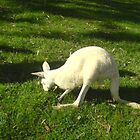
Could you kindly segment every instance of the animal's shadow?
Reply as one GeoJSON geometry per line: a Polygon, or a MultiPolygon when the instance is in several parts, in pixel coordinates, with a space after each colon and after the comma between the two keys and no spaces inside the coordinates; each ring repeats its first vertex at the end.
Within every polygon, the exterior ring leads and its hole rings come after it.
{"type": "MultiPolygon", "coordinates": [[[[90,101],[94,100],[98,102],[99,104],[99,102],[103,102],[112,100],[111,94],[109,88],[108,90],[102,89],[96,89],[90,88],[86,96],[85,100],[90,101]]],[[[120,87],[119,94],[121,99],[128,100],[126,101],[131,101],[135,102],[140,103],[140,87],[134,88],[136,87],[120,87]]]]}
{"type": "MultiPolygon", "coordinates": [[[[20,63],[8,63],[0,64],[0,83],[12,83],[19,82],[21,83],[29,80],[35,78],[35,76],[32,76],[31,73],[34,72],[38,71],[42,71],[42,66],[43,60],[42,62],[36,61],[32,61],[30,62],[28,61],[24,61],[20,63]]],[[[55,62],[50,62],[51,69],[54,69],[60,67],[65,62],[61,61],[55,61],[57,62],[53,61],[55,62]]]]}

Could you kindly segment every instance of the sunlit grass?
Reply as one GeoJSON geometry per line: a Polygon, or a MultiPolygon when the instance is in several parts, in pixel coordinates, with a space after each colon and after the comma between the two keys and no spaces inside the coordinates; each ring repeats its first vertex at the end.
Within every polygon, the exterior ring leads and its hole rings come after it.
{"type": "MultiPolygon", "coordinates": [[[[47,92],[43,91],[42,87],[38,83],[39,79],[32,77],[30,73],[32,72],[41,70],[41,66],[44,60],[47,60],[50,64],[52,68],[56,68],[63,64],[64,62],[71,53],[80,48],[86,46],[95,45],[103,47],[111,53],[117,62],[120,72],[120,95],[122,98],[132,100],[140,103],[140,77],[140,66],[139,62],[140,58],[140,40],[139,36],[140,30],[139,19],[140,11],[140,4],[138,0],[128,1],[121,1],[117,0],[113,1],[86,1],[80,0],[56,1],[37,0],[25,1],[15,0],[11,2],[10,0],[0,0],[0,87],[0,139],[6,140],[7,139],[40,139],[55,140],[62,139],[67,140],[76,139],[105,139],[114,139],[129,140],[134,139],[139,140],[140,134],[140,120],[139,118],[140,112],[124,105],[120,104],[110,104],[110,99],[109,82],[99,85],[97,83],[92,85],[86,98],[82,106],[78,109],[70,108],[63,109],[58,111],[53,109],[52,106],[57,104],[56,97],[64,91],[59,90],[47,92]],[[45,129],[48,126],[50,130],[45,129]]],[[[65,97],[64,102],[67,103],[74,101],[79,91],[77,90],[65,97]]]]}

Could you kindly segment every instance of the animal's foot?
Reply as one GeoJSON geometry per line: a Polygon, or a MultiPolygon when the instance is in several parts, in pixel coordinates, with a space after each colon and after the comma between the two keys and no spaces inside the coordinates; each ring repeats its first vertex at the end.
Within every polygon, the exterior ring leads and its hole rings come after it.
{"type": "Polygon", "coordinates": [[[58,106],[53,106],[53,109],[57,110],[61,109],[61,107],[57,105],[58,106]]]}
{"type": "Polygon", "coordinates": [[[56,96],[56,98],[59,104],[60,103],[62,102],[62,98],[60,96],[56,96]]]}
{"type": "Polygon", "coordinates": [[[59,103],[62,101],[62,98],[58,97],[57,99],[59,103]]]}
{"type": "Polygon", "coordinates": [[[60,109],[60,103],[58,102],[56,106],[52,106],[52,108],[57,110],[60,109]]]}
{"type": "Polygon", "coordinates": [[[53,106],[53,108],[58,110],[59,109],[66,107],[79,107],[74,104],[62,104],[58,103],[57,106],[53,106]]]}

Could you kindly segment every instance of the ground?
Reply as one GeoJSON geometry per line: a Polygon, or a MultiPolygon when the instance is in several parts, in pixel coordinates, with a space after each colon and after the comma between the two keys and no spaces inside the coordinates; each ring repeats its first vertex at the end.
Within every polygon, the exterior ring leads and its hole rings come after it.
{"type": "MultiPolygon", "coordinates": [[[[132,139],[139,140],[140,134],[140,111],[119,103],[112,104],[110,93],[108,80],[103,84],[99,85],[96,83],[92,85],[82,106],[78,109],[72,108],[68,108],[59,110],[55,110],[51,107],[57,104],[56,96],[60,95],[63,91],[60,90],[45,92],[37,82],[40,80],[30,74],[32,72],[42,70],[41,66],[44,60],[47,60],[50,64],[52,68],[56,68],[62,65],[66,60],[69,54],[82,47],[93,45],[96,45],[105,48],[115,59],[118,65],[120,73],[120,95],[122,98],[140,103],[140,44],[140,4],[139,0],[92,0],[94,1],[88,0],[39,0],[41,1],[33,0],[0,0],[0,103],[0,138],[4,140],[11,139],[26,139],[30,140],[35,139],[39,140],[78,139],[82,140],[89,139],[93,140],[96,139],[106,140],[113,139],[130,140],[132,139]]],[[[79,91],[76,89],[75,91],[65,97],[64,102],[69,103],[74,101],[79,91]]]]}

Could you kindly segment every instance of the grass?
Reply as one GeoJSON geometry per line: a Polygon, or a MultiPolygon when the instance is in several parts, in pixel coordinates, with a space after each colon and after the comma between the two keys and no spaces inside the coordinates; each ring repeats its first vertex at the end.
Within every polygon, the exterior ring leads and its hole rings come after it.
{"type": "MultiPolygon", "coordinates": [[[[109,51],[114,57],[118,64],[120,72],[120,96],[124,99],[135,101],[140,103],[140,26],[140,4],[139,0],[124,0],[123,2],[120,0],[114,0],[110,1],[104,0],[99,1],[97,0],[72,0],[63,0],[59,1],[43,0],[38,1],[36,0],[12,0],[0,0],[0,102],[0,139],[6,140],[13,139],[25,139],[30,140],[35,139],[39,140],[78,139],[82,140],[89,139],[93,140],[96,139],[106,140],[113,139],[130,140],[132,139],[139,140],[140,136],[140,111],[131,108],[121,104],[115,104],[114,108],[108,101],[110,98],[109,85],[106,81],[103,87],[97,84],[93,85],[89,91],[84,104],[78,109],[71,108],[63,109],[58,111],[53,109],[51,105],[57,105],[56,96],[62,94],[61,90],[47,92],[43,91],[42,87],[37,84],[38,79],[29,75],[32,72],[41,70],[41,66],[44,60],[47,60],[50,64],[52,68],[58,67],[64,63],[70,52],[73,52],[82,47],[92,45],[97,45],[102,47],[109,51]],[[48,125],[51,130],[46,130],[48,125]]],[[[74,94],[70,94],[65,98],[64,102],[73,102],[76,97],[74,94]]],[[[78,94],[78,89],[74,93],[78,94]]]]}

